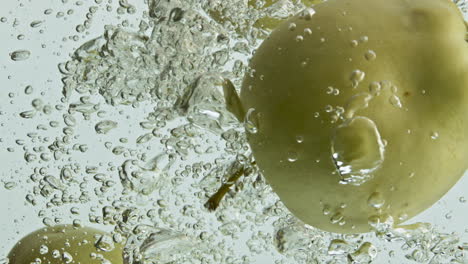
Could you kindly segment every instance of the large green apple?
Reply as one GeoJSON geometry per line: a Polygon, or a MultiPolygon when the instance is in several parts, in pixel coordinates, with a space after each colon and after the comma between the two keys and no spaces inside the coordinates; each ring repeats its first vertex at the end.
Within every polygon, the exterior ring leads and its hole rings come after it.
{"type": "Polygon", "coordinates": [[[416,215],[432,205],[450,189],[464,173],[468,163],[468,44],[465,39],[467,30],[462,14],[450,0],[329,0],[304,13],[298,15],[279,25],[257,50],[251,61],[251,71],[244,79],[240,99],[247,116],[245,122],[257,129],[249,129],[248,139],[259,167],[269,183],[292,213],[306,223],[324,230],[341,233],[357,233],[370,231],[369,220],[375,221],[381,215],[390,215],[399,223],[416,215]]]}
{"type": "Polygon", "coordinates": [[[86,227],[75,227],[71,225],[60,225],[52,227],[46,227],[29,234],[23,238],[13,247],[8,256],[9,264],[29,264],[33,263],[50,264],[61,264],[65,263],[82,264],[100,264],[104,263],[113,264],[123,264],[123,259],[122,255],[123,245],[112,242],[112,238],[107,234],[99,230],[86,227]]]}

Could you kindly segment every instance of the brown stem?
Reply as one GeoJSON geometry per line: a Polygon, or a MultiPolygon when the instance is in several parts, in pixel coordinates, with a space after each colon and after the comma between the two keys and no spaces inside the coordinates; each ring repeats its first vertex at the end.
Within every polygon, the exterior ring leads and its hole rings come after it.
{"type": "MultiPolygon", "coordinates": [[[[245,175],[246,170],[244,165],[238,169],[229,177],[228,181],[221,186],[215,194],[213,194],[205,204],[205,206],[209,211],[213,211],[217,209],[218,208],[221,201],[229,190],[231,186],[235,184],[235,183],[241,176],[245,175]]],[[[255,165],[255,161],[250,164],[255,165]]]]}

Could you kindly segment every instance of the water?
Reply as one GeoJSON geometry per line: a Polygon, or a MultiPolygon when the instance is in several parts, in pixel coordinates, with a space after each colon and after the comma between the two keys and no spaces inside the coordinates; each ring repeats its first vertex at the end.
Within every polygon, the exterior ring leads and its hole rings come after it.
{"type": "Polygon", "coordinates": [[[384,160],[385,147],[377,127],[373,121],[368,118],[360,116],[356,116],[346,121],[342,124],[336,127],[333,134],[331,144],[331,151],[333,160],[341,177],[340,183],[345,184],[360,185],[374,177],[372,173],[380,167],[384,160]]]}
{"type": "Polygon", "coordinates": [[[17,50],[15,51],[10,53],[10,56],[11,60],[16,61],[23,61],[29,59],[31,52],[28,50],[17,50]]]}
{"type": "MultiPolygon", "coordinates": [[[[127,239],[128,263],[222,263],[267,263],[257,259],[268,255],[278,263],[360,263],[377,262],[387,246],[405,245],[401,251],[418,260],[430,253],[461,260],[456,239],[433,230],[429,225],[399,226],[393,228],[382,216],[375,221],[377,240],[372,233],[362,237],[340,236],[323,232],[298,221],[284,206],[257,169],[245,135],[261,132],[260,114],[252,108],[242,113],[235,96],[244,76],[249,71],[247,59],[270,31],[253,27],[256,18],[271,15],[286,17],[304,8],[289,1],[282,1],[259,11],[245,5],[243,1],[147,1],[147,7],[135,7],[127,1],[114,1],[116,5],[96,0],[79,24],[75,25],[68,41],[77,41],[77,48],[68,60],[59,64],[63,85],[39,96],[47,87],[39,82],[22,83],[19,89],[31,101],[8,122],[24,122],[31,126],[14,149],[21,157],[27,179],[4,181],[3,187],[11,192],[18,191],[44,225],[54,225],[65,220],[79,225],[98,225],[110,227],[111,235],[98,238],[96,246],[105,251],[111,250],[116,242],[127,239]],[[120,16],[120,24],[107,25],[101,35],[93,39],[86,34],[94,14],[105,15],[120,16]],[[213,213],[204,208],[207,200],[223,186],[224,195],[213,213]],[[212,10],[225,12],[229,19],[222,23],[213,15],[212,10]],[[144,12],[132,23],[123,21],[144,12]],[[61,215],[56,212],[62,209],[70,213],[61,215]]],[[[358,114],[375,95],[385,88],[385,84],[372,84],[368,91],[351,100],[344,114],[347,120],[334,131],[332,145],[333,158],[343,184],[359,185],[370,179],[384,159],[385,145],[374,122],[358,114]],[[345,142],[366,142],[367,149],[356,149],[345,142]]],[[[44,8],[40,17],[34,18],[28,26],[36,30],[47,29],[49,22],[75,14],[65,8],[44,8]]],[[[352,87],[359,89],[366,76],[364,72],[355,69],[348,77],[352,87]]],[[[323,212],[335,224],[344,224],[346,220],[341,213],[333,208],[324,208],[323,212]]],[[[33,62],[30,50],[16,50],[9,55],[13,61],[33,62]]],[[[377,192],[369,197],[368,206],[379,209],[385,204],[377,192]]],[[[288,28],[304,38],[320,31],[312,27],[298,33],[296,24],[290,24],[288,28]]],[[[294,149],[287,153],[292,165],[301,157],[294,149]]],[[[305,20],[313,19],[315,10],[307,9],[302,14],[305,20]]],[[[300,135],[290,140],[296,144],[305,143],[308,139],[300,135]]],[[[378,60],[377,55],[369,50],[364,55],[367,60],[378,60]]],[[[355,42],[358,47],[367,41],[366,37],[359,37],[355,42]]],[[[340,90],[332,87],[329,95],[340,96],[340,90]]],[[[15,20],[1,17],[2,26],[15,20]]],[[[69,255],[56,255],[69,262],[69,255]]]]}

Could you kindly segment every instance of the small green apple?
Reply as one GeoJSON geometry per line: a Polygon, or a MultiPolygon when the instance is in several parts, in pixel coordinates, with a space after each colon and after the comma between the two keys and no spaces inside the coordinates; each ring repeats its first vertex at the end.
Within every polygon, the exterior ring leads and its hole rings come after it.
{"type": "Polygon", "coordinates": [[[123,245],[113,242],[111,237],[106,233],[96,229],[87,227],[75,227],[72,225],[60,225],[56,226],[43,228],[27,235],[18,242],[8,254],[9,264],[29,264],[33,263],[50,264],[61,264],[65,263],[84,264],[123,264],[123,259],[122,255],[123,245]]]}
{"type": "Polygon", "coordinates": [[[330,0],[308,9],[279,25],[257,50],[251,61],[251,71],[244,79],[240,99],[247,116],[245,122],[257,126],[247,136],[257,163],[269,183],[292,213],[306,223],[324,230],[341,233],[357,233],[370,231],[369,218],[374,223],[377,216],[390,215],[397,224],[418,214],[436,202],[455,184],[465,171],[468,163],[468,44],[465,40],[467,29],[461,13],[451,0],[330,0]]]}

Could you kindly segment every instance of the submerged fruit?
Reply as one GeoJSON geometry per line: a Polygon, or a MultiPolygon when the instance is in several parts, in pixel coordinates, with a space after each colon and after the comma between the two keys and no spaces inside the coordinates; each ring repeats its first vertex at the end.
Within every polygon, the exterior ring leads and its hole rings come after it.
{"type": "Polygon", "coordinates": [[[71,225],[61,225],[52,227],[46,227],[29,234],[23,238],[13,247],[8,256],[9,264],[27,264],[34,263],[55,264],[70,263],[93,264],[91,263],[99,264],[106,263],[119,264],[123,263],[122,250],[122,245],[113,242],[112,237],[105,233],[96,229],[84,227],[77,228],[71,225]]]}
{"type": "Polygon", "coordinates": [[[256,52],[251,62],[252,71],[244,79],[241,95],[242,106],[249,115],[245,122],[255,125],[254,133],[248,131],[248,138],[258,165],[267,180],[291,212],[306,223],[324,230],[342,233],[370,232],[369,218],[373,224],[378,216],[393,216],[396,224],[416,215],[433,204],[452,187],[463,174],[467,166],[468,157],[468,44],[465,39],[467,30],[462,15],[450,0],[330,0],[315,6],[311,16],[300,14],[281,24],[263,43],[256,52]]]}

